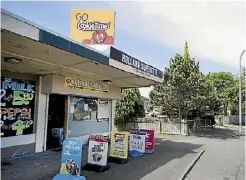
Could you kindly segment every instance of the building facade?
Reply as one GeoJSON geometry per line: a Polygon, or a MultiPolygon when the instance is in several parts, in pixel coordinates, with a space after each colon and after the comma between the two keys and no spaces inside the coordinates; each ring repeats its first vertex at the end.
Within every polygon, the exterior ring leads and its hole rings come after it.
{"type": "Polygon", "coordinates": [[[41,152],[61,146],[58,136],[63,139],[71,137],[80,139],[86,144],[90,134],[102,134],[107,136],[114,126],[114,107],[115,101],[121,99],[121,92],[122,88],[136,87],[147,87],[163,80],[161,71],[138,60],[112,47],[109,55],[102,54],[55,33],[51,33],[50,31],[11,13],[2,10],[1,44],[1,125],[1,159],[30,153],[41,152]]]}
{"type": "Polygon", "coordinates": [[[151,108],[150,100],[147,98],[143,96],[141,96],[142,99],[144,103],[145,114],[147,115],[151,110],[150,108],[151,108]]]}

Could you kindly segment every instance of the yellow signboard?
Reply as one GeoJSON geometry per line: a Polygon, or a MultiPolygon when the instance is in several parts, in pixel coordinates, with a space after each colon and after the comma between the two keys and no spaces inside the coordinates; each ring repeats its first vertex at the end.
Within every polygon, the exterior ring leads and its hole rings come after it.
{"type": "Polygon", "coordinates": [[[71,11],[70,24],[70,38],[81,43],[86,44],[97,45],[95,44],[108,45],[113,45],[114,43],[115,20],[115,12],[111,10],[83,10],[75,9],[71,11]]]}
{"type": "Polygon", "coordinates": [[[108,85],[104,84],[100,82],[87,81],[87,80],[76,78],[65,77],[65,86],[68,87],[75,89],[85,90],[89,90],[92,91],[108,93],[109,92],[109,88],[108,85]]]}
{"type": "Polygon", "coordinates": [[[115,131],[111,131],[111,135],[110,150],[110,155],[111,157],[115,157],[125,159],[128,157],[128,139],[129,133],[127,132],[115,131]]]}

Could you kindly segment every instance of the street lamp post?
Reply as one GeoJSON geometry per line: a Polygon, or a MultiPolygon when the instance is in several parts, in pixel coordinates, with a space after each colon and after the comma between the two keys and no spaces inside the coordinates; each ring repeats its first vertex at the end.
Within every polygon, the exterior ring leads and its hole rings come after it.
{"type": "Polygon", "coordinates": [[[242,130],[242,119],[241,104],[241,62],[243,55],[244,54],[246,50],[242,50],[244,51],[241,53],[239,64],[240,68],[239,75],[239,132],[243,131],[242,130]]]}

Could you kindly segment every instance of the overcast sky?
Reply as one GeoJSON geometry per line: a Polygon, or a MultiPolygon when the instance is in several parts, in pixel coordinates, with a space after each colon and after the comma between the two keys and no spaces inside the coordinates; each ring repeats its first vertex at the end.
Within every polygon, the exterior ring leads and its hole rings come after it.
{"type": "MultiPolygon", "coordinates": [[[[120,12],[118,19],[121,23],[122,28],[125,28],[134,33],[140,35],[144,38],[150,38],[160,42],[163,44],[175,49],[183,49],[183,41],[187,40],[189,45],[189,49],[192,56],[201,58],[208,61],[206,62],[212,66],[211,60],[217,63],[229,66],[237,69],[239,65],[239,58],[240,54],[245,47],[246,36],[245,35],[245,1],[220,1],[194,2],[196,1],[170,2],[165,1],[163,2],[135,2],[122,4],[121,2],[115,2],[111,5],[118,10],[116,12],[120,12]],[[134,21],[127,21],[133,17],[134,21]],[[133,26],[136,28],[128,28],[133,26]]],[[[146,96],[151,88],[144,88],[140,91],[146,96]]],[[[245,58],[243,58],[243,62],[245,63],[245,58]]]]}
{"type": "MultiPolygon", "coordinates": [[[[72,9],[112,9],[116,11],[115,47],[125,52],[138,59],[154,66],[162,70],[168,63],[169,59],[177,53],[182,54],[185,40],[188,41],[190,55],[200,61],[201,68],[204,73],[208,72],[229,71],[237,75],[239,71],[239,58],[240,54],[245,47],[245,2],[243,1],[184,1],[173,1],[154,2],[152,1],[132,2],[114,1],[92,2],[94,1],[86,2],[85,1],[75,2],[2,2],[2,8],[59,33],[65,36],[69,36],[70,13],[72,9]]],[[[148,97],[150,88],[141,89],[141,94],[148,97]]]]}
{"type": "Polygon", "coordinates": [[[237,1],[197,2],[193,1],[181,2],[154,2],[156,3],[150,2],[137,2],[127,3],[117,2],[111,3],[113,7],[117,9],[118,15],[119,26],[128,30],[145,38],[149,38],[176,49],[182,49],[185,40],[187,40],[192,55],[208,60],[213,59],[214,61],[234,67],[238,66],[238,59],[241,52],[245,47],[245,1],[237,1]],[[135,28],[129,28],[133,26],[135,28]],[[130,21],[129,19],[134,19],[130,21]]]}

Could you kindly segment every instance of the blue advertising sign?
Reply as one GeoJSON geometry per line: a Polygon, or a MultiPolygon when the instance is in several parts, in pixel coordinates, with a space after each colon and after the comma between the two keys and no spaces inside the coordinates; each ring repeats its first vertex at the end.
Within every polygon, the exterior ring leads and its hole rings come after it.
{"type": "Polygon", "coordinates": [[[83,176],[71,176],[67,174],[58,174],[51,180],[85,180],[87,179],[83,176]]]}
{"type": "Polygon", "coordinates": [[[60,174],[67,174],[71,176],[80,176],[81,167],[82,163],[82,143],[80,140],[76,139],[67,139],[63,141],[62,154],[61,161],[61,165],[60,174]]]}
{"type": "Polygon", "coordinates": [[[133,157],[138,157],[143,155],[145,151],[145,142],[146,132],[139,130],[132,130],[134,129],[130,130],[130,134],[129,147],[129,155],[133,157]]]}

